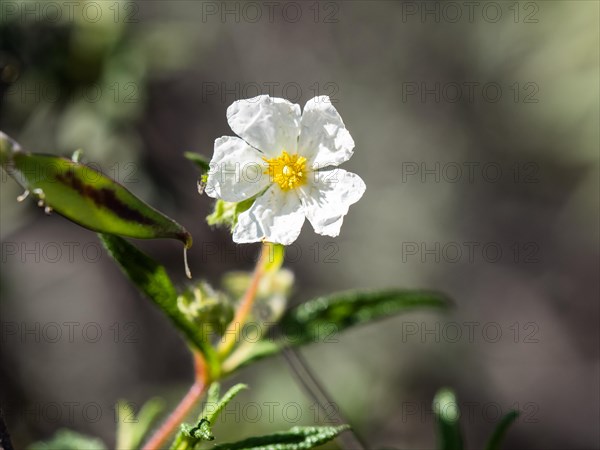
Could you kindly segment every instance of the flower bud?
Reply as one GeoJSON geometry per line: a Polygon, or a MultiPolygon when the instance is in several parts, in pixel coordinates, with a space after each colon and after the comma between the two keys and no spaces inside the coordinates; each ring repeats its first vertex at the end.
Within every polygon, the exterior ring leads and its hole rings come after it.
{"type": "Polygon", "coordinates": [[[186,315],[188,319],[203,328],[203,332],[215,332],[221,335],[224,333],[227,326],[233,318],[233,308],[229,299],[226,295],[213,289],[208,283],[202,281],[188,290],[178,297],[177,304],[180,311],[186,315]]]}

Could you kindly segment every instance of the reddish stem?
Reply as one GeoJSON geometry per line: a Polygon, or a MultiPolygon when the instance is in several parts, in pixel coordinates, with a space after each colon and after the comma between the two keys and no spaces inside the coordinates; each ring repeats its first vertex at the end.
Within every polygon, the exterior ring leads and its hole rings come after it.
{"type": "Polygon", "coordinates": [[[234,317],[223,336],[225,340],[220,345],[218,351],[222,358],[228,356],[235,344],[239,336],[241,329],[244,325],[252,309],[261,279],[266,269],[265,264],[268,260],[269,252],[269,244],[263,243],[261,248],[261,252],[251,279],[250,284],[240,302],[240,304],[235,313],[234,317]]]}
{"type": "Polygon", "coordinates": [[[187,416],[199,400],[205,391],[208,385],[206,377],[205,364],[202,356],[198,353],[194,352],[195,372],[195,381],[185,396],[163,424],[153,435],[148,442],[144,445],[143,450],[156,450],[163,448],[173,433],[184,421],[187,416]]]}

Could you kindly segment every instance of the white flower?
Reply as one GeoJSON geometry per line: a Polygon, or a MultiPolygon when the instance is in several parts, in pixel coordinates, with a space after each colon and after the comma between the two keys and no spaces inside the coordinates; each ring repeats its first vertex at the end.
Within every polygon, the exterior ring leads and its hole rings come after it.
{"type": "Polygon", "coordinates": [[[230,202],[238,202],[257,196],[251,207],[240,215],[233,231],[233,240],[238,243],[266,241],[288,245],[297,240],[306,217],[310,221],[316,233],[334,237],[339,234],[343,219],[351,205],[359,200],[365,191],[365,184],[359,176],[336,167],[349,159],[353,155],[354,142],[337,111],[326,96],[316,97],[307,102],[302,114],[299,106],[283,99],[264,96],[234,102],[227,110],[227,119],[231,128],[239,137],[221,137],[216,140],[205,192],[211,197],[230,202]]]}

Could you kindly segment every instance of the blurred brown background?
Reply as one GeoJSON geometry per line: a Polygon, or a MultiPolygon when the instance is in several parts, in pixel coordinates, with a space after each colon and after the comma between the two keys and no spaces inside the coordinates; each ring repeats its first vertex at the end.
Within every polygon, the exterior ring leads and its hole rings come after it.
{"type": "MultiPolygon", "coordinates": [[[[225,230],[210,230],[204,221],[212,202],[196,193],[196,169],[181,156],[185,150],[211,155],[214,138],[231,134],[224,111],[234,100],[265,93],[303,104],[314,95],[330,95],[356,142],[355,156],[343,167],[361,175],[368,187],[364,198],[350,210],[338,239],[316,236],[308,226],[287,254],[297,282],[293,303],[336,290],[395,286],[436,288],[454,297],[457,306],[449,316],[426,312],[398,317],[335,336],[335,341],[302,351],[358,433],[374,448],[431,449],[436,443],[430,401],[439,386],[453,386],[458,393],[468,448],[482,448],[500,414],[515,406],[524,413],[509,434],[506,449],[590,449],[599,447],[599,262],[598,241],[599,5],[596,1],[466,2],[333,1],[329,2],[202,2],[161,0],[142,2],[2,2],[0,28],[0,128],[31,151],[63,154],[82,148],[85,159],[188,228],[195,238],[190,261],[194,275],[216,283],[227,270],[252,268],[255,246],[234,246],[225,230]]],[[[114,446],[114,403],[123,397],[139,407],[148,398],[161,395],[173,406],[191,381],[191,363],[181,339],[154,307],[140,297],[102,250],[94,234],[55,215],[45,216],[32,200],[17,204],[18,186],[3,172],[0,201],[2,350],[1,398],[18,449],[63,427],[98,436],[114,446]]],[[[327,423],[292,380],[283,360],[274,357],[235,376],[252,387],[231,408],[216,431],[231,439],[299,424],[327,423]]],[[[182,286],[185,282],[179,245],[174,242],[145,242],[139,244],[167,267],[182,286]]]]}

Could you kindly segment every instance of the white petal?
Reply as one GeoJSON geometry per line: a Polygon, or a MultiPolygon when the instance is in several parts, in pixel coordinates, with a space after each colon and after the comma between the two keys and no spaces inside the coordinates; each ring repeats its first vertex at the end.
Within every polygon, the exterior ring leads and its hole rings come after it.
{"type": "Polygon", "coordinates": [[[214,154],[211,162],[205,191],[210,197],[222,199],[231,202],[238,202],[249,198],[257,194],[269,185],[269,176],[265,172],[267,165],[262,159],[262,154],[239,138],[226,136],[216,139],[214,147],[214,154]]]}
{"type": "Polygon", "coordinates": [[[357,202],[365,192],[366,186],[362,179],[358,175],[338,168],[314,172],[311,176],[311,182],[300,189],[302,202],[307,217],[311,223],[316,233],[333,237],[338,236],[342,225],[344,216],[348,213],[349,206],[357,202]]]}
{"type": "Polygon", "coordinates": [[[251,208],[239,215],[237,224],[234,230],[233,237],[234,242],[243,243],[258,242],[264,240],[285,245],[289,245],[295,241],[299,235],[305,219],[305,215],[297,192],[293,190],[284,191],[277,185],[272,185],[264,194],[257,198],[251,208]]]}
{"type": "Polygon", "coordinates": [[[232,130],[239,136],[254,147],[271,156],[279,156],[284,150],[291,154],[297,153],[297,142],[300,131],[300,106],[284,99],[270,97],[266,94],[249,99],[235,101],[227,110],[227,119],[232,130]]]}
{"type": "Polygon", "coordinates": [[[301,119],[301,132],[298,145],[300,154],[306,157],[310,166],[314,169],[323,168],[329,166],[336,166],[348,160],[353,155],[354,141],[346,128],[339,114],[327,96],[320,96],[309,100],[305,106],[301,119]]]}

